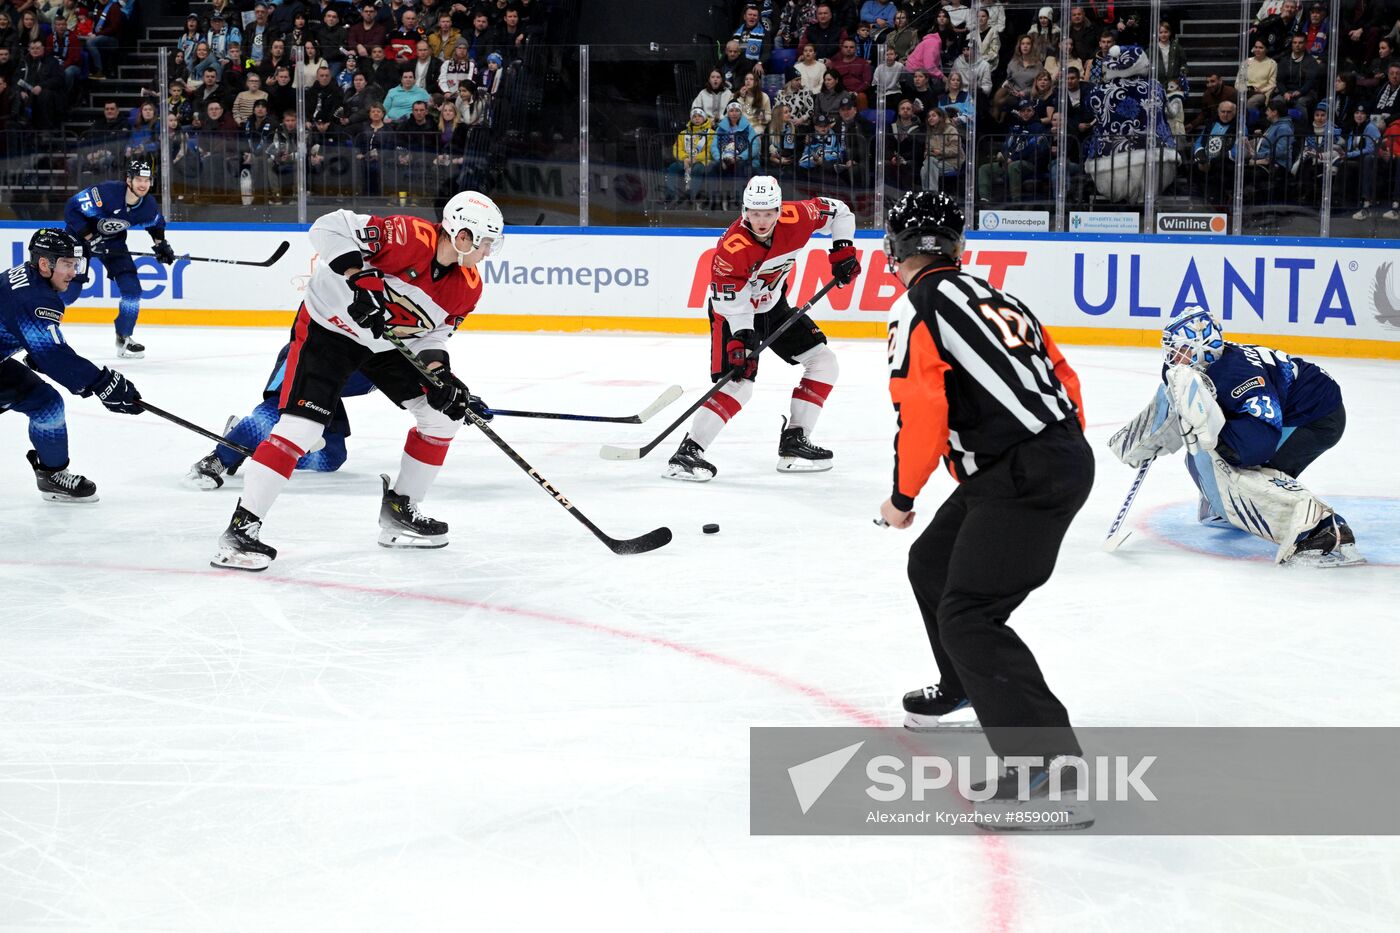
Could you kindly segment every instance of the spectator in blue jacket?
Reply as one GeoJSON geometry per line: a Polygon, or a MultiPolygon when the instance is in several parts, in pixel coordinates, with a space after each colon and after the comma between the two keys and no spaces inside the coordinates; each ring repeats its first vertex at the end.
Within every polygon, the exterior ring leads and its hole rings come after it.
{"type": "Polygon", "coordinates": [[[1369,109],[1366,104],[1360,103],[1355,106],[1343,132],[1341,142],[1345,160],[1343,165],[1344,179],[1360,176],[1355,182],[1347,181],[1346,188],[1359,191],[1361,202],[1360,209],[1353,214],[1353,219],[1360,220],[1368,219],[1375,198],[1377,150],[1381,139],[1381,131],[1369,120],[1369,109]]]}
{"type": "Polygon", "coordinates": [[[719,180],[726,178],[746,180],[758,165],[761,148],[757,136],[748,120],[743,116],[741,103],[732,99],[726,106],[724,116],[713,130],[709,171],[718,184],[723,184],[719,180]]]}
{"type": "Polygon", "coordinates": [[[897,5],[892,2],[879,2],[879,0],[865,0],[860,9],[859,22],[871,24],[875,33],[893,26],[897,5]]]}
{"type": "Polygon", "coordinates": [[[995,161],[986,163],[979,168],[978,177],[981,199],[988,200],[990,191],[1003,184],[1008,184],[1008,200],[1015,203],[1021,200],[1023,183],[1028,175],[1033,178],[1045,169],[1049,160],[1050,142],[1047,129],[1036,117],[1035,102],[1027,97],[1017,101],[1016,119],[995,161]]]}
{"type": "Polygon", "coordinates": [[[799,167],[808,172],[810,180],[814,182],[826,182],[849,183],[855,168],[855,163],[839,136],[834,130],[831,116],[819,112],[814,119],[813,128],[798,163],[799,167]]]}

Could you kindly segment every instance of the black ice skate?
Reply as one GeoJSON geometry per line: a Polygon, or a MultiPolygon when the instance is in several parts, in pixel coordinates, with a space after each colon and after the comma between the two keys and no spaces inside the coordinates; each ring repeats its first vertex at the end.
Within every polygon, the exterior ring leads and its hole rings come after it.
{"type": "Polygon", "coordinates": [[[982,731],[976,712],[965,696],[944,693],[941,687],[926,687],[904,694],[903,705],[906,715],[904,727],[910,731],[924,733],[955,729],[982,731]]]}
{"type": "Polygon", "coordinates": [[[784,418],[780,438],[778,472],[817,472],[830,470],[833,465],[833,455],[831,451],[814,445],[807,439],[804,429],[798,426],[788,427],[788,419],[784,418]]]}
{"type": "Polygon", "coordinates": [[[1300,535],[1296,541],[1292,554],[1283,560],[1284,565],[1292,567],[1313,567],[1321,569],[1355,566],[1365,564],[1365,559],[1357,551],[1354,534],[1345,520],[1334,514],[1329,516],[1312,529],[1300,535]]]}
{"type": "Polygon", "coordinates": [[[442,548],[448,545],[447,535],[449,527],[446,523],[424,516],[408,498],[392,491],[388,474],[380,474],[383,485],[383,497],[379,521],[381,530],[378,540],[380,546],[390,548],[442,548]]]}
{"type": "MultiPolygon", "coordinates": [[[[237,465],[226,468],[214,451],[193,464],[185,479],[187,483],[205,491],[219,489],[224,483],[224,474],[233,475],[237,465]]],[[[230,416],[226,421],[222,434],[226,437],[239,420],[238,416],[230,416]]]]}
{"type": "MultiPolygon", "coordinates": [[[[1066,765],[1064,757],[1052,757],[1048,766],[1004,767],[997,778],[991,795],[985,799],[976,799],[988,794],[988,782],[974,783],[969,789],[976,814],[984,819],[978,826],[989,831],[1058,831],[1087,829],[1095,823],[1094,812],[1087,802],[1080,800],[1077,769],[1066,765]]],[[[1083,796],[1089,797],[1087,786],[1083,796]]]]}
{"type": "Polygon", "coordinates": [[[122,337],[118,336],[116,339],[117,356],[121,358],[128,358],[139,359],[144,358],[145,350],[145,346],[135,341],[130,337],[122,337]]]}
{"type": "Polygon", "coordinates": [[[276,557],[277,549],[260,542],[261,519],[242,507],[240,499],[227,529],[220,537],[218,550],[210,565],[217,568],[237,569],[254,572],[265,570],[276,557]]]}
{"type": "Polygon", "coordinates": [[[704,449],[688,435],[683,440],[675,453],[669,460],[664,477],[683,481],[700,482],[708,481],[717,475],[717,468],[703,458],[704,449]]]}
{"type": "Polygon", "coordinates": [[[224,484],[223,476],[226,471],[224,465],[215,454],[211,453],[202,458],[191,467],[186,477],[186,482],[202,490],[214,490],[219,488],[224,484]]]}
{"type": "Polygon", "coordinates": [[[39,461],[37,452],[32,450],[25,455],[34,471],[37,486],[44,500],[64,503],[83,504],[95,503],[99,501],[95,483],[80,475],[68,471],[66,462],[62,467],[52,468],[44,467],[39,461]]]}

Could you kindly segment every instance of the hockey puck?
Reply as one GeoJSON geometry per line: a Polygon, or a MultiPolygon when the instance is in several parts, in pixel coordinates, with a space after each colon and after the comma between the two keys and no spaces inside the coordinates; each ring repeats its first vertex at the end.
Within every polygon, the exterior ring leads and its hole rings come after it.
{"type": "Polygon", "coordinates": [[[719,525],[714,523],[704,524],[701,531],[706,534],[717,534],[720,529],[719,525]]]}

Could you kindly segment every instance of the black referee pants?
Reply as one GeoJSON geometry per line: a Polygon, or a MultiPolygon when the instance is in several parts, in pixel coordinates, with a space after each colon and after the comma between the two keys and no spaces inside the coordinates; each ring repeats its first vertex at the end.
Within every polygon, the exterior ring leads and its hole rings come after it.
{"type": "Polygon", "coordinates": [[[1010,449],[996,462],[963,483],[949,496],[910,550],[908,572],[938,667],[944,694],[968,696],[997,756],[1080,754],[1066,710],[1047,685],[1030,649],[1007,624],[1012,612],[1051,576],[1065,532],[1089,495],[1094,475],[1093,454],[1076,421],[1062,421],[1010,449]]]}

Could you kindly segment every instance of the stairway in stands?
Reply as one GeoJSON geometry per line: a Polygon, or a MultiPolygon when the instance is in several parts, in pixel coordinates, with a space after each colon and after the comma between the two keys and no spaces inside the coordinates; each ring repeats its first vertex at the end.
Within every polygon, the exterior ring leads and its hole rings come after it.
{"type": "Polygon", "coordinates": [[[184,28],[184,16],[165,16],[147,19],[143,35],[134,48],[126,48],[116,74],[102,81],[90,81],[81,101],[65,115],[63,129],[81,138],[100,117],[104,100],[115,99],[123,112],[139,106],[142,88],[151,89],[164,98],[167,89],[159,87],[156,79],[158,51],[163,48],[171,50],[172,68],[175,43],[184,28]]]}
{"type": "Polygon", "coordinates": [[[1222,19],[1204,18],[1206,11],[1193,9],[1191,18],[1182,20],[1179,41],[1188,61],[1188,74],[1191,90],[1186,102],[1186,115],[1188,123],[1200,111],[1202,94],[1207,76],[1213,73],[1219,75],[1225,83],[1233,86],[1240,66],[1239,46],[1241,27],[1237,19],[1222,19]]]}

